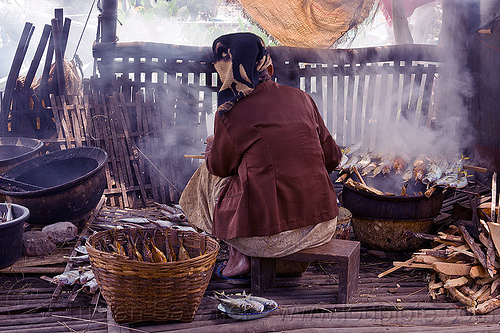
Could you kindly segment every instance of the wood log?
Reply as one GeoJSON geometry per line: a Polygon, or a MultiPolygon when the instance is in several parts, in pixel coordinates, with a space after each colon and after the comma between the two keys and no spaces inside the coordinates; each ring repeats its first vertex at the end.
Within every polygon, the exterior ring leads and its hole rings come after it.
{"type": "Polygon", "coordinates": [[[10,70],[7,79],[5,86],[1,109],[2,111],[0,115],[0,133],[4,133],[7,132],[7,126],[10,110],[16,82],[26,54],[28,46],[34,30],[34,27],[32,23],[26,22],[18,44],[10,70]]]}
{"type": "Polygon", "coordinates": [[[430,264],[421,263],[411,262],[407,263],[407,262],[394,261],[393,264],[396,267],[416,268],[431,269],[433,269],[433,266],[430,264]]]}
{"type": "Polygon", "coordinates": [[[486,314],[500,307],[500,298],[492,298],[492,299],[484,301],[484,302],[476,306],[472,307],[468,307],[467,310],[470,313],[475,315],[479,315],[486,314]]]}
{"type": "Polygon", "coordinates": [[[495,217],[496,209],[496,192],[497,174],[495,171],[492,176],[492,191],[491,198],[492,196],[491,209],[491,221],[493,222],[497,222],[496,215],[495,217]]]}
{"type": "Polygon", "coordinates": [[[486,294],[488,294],[489,297],[490,286],[488,285],[484,285],[476,292],[471,296],[471,298],[479,303],[479,299],[484,298],[482,297],[486,294]]]}
{"type": "Polygon", "coordinates": [[[455,288],[449,288],[451,289],[447,289],[452,296],[460,302],[465,305],[469,307],[475,307],[477,303],[472,299],[471,298],[466,296],[458,290],[455,288]]]}
{"type": "Polygon", "coordinates": [[[436,282],[436,278],[437,274],[434,272],[432,272],[428,286],[429,292],[430,297],[434,300],[437,298],[437,294],[436,289],[438,290],[442,288],[444,284],[442,281],[437,283],[436,282]]]}
{"type": "Polygon", "coordinates": [[[484,232],[481,232],[479,236],[479,240],[481,243],[482,244],[486,247],[488,246],[488,238],[485,234],[484,232]]]}
{"type": "Polygon", "coordinates": [[[469,275],[470,270],[472,265],[456,263],[438,262],[436,262],[432,264],[432,267],[436,272],[450,276],[460,276],[469,275]]]}
{"type": "Polygon", "coordinates": [[[435,235],[423,233],[409,231],[405,231],[404,234],[410,236],[418,238],[423,239],[429,240],[445,244],[447,245],[458,246],[462,245],[464,242],[463,240],[457,241],[459,242],[454,241],[455,237],[451,237],[450,240],[446,239],[448,237],[440,237],[439,235],[435,235]]]}
{"type": "Polygon", "coordinates": [[[346,184],[357,189],[359,189],[367,192],[372,193],[379,195],[383,195],[385,194],[381,191],[375,188],[368,186],[362,184],[358,182],[356,182],[349,178],[348,180],[347,178],[346,184]]]}
{"type": "Polygon", "coordinates": [[[395,36],[396,44],[413,44],[413,39],[409,27],[405,8],[402,0],[393,0],[391,3],[391,8],[393,24],[394,36],[395,36]]]}
{"type": "Polygon", "coordinates": [[[432,256],[430,255],[416,255],[415,258],[415,262],[419,263],[430,264],[437,262],[445,262],[448,260],[445,258],[432,256]]]}
{"type": "Polygon", "coordinates": [[[473,238],[471,237],[467,231],[464,226],[459,226],[459,230],[462,235],[467,243],[470,247],[478,260],[483,266],[487,271],[490,276],[494,276],[495,272],[494,267],[490,266],[488,266],[486,259],[486,255],[482,251],[479,246],[475,242],[473,238]]]}
{"type": "MultiPolygon", "coordinates": [[[[401,265],[399,266],[395,266],[379,274],[378,273],[378,278],[380,278],[395,271],[400,268],[404,266],[401,265]]],[[[404,262],[405,266],[406,265],[413,262],[416,259],[413,257],[404,262]]]]}
{"type": "Polygon", "coordinates": [[[345,181],[349,176],[349,173],[343,173],[345,174],[340,175],[335,182],[338,183],[345,181]]]}
{"type": "Polygon", "coordinates": [[[494,281],[500,277],[500,274],[496,274],[493,278],[486,274],[486,277],[482,278],[478,280],[477,279],[477,284],[482,286],[483,285],[492,283],[494,281]]]}
{"type": "Polygon", "coordinates": [[[424,192],[424,196],[428,198],[430,198],[433,193],[434,193],[437,188],[437,186],[433,186],[431,187],[424,192]]]}
{"type": "Polygon", "coordinates": [[[471,267],[469,275],[473,278],[475,279],[478,278],[484,278],[489,277],[489,275],[487,271],[481,265],[477,265],[472,267],[471,267]]]}
{"type": "Polygon", "coordinates": [[[450,246],[447,248],[455,252],[453,254],[452,252],[448,258],[451,258],[457,255],[458,254],[463,254],[475,259],[476,259],[475,254],[467,250],[470,250],[470,248],[468,245],[463,245],[458,247],[450,246]]]}
{"type": "Polygon", "coordinates": [[[470,165],[465,165],[462,167],[466,170],[474,171],[483,173],[487,173],[488,171],[488,169],[483,167],[474,166],[470,165]]]}
{"type": "Polygon", "coordinates": [[[354,166],[350,169],[353,171],[354,171],[358,178],[364,186],[368,186],[367,185],[366,183],[359,172],[359,170],[354,166]]]}
{"type": "Polygon", "coordinates": [[[487,223],[490,233],[490,237],[491,237],[496,250],[499,255],[500,253],[500,224],[495,222],[489,222],[487,223]]]}
{"type": "Polygon", "coordinates": [[[421,255],[430,256],[438,258],[446,259],[451,253],[449,250],[445,249],[441,250],[423,250],[417,253],[417,254],[421,255]]]}
{"type": "Polygon", "coordinates": [[[476,292],[473,290],[469,287],[465,285],[463,285],[459,287],[459,289],[462,293],[468,297],[470,297],[476,292]]]}
{"type": "Polygon", "coordinates": [[[450,242],[460,243],[464,244],[465,243],[464,239],[460,236],[453,235],[444,233],[443,232],[439,232],[438,235],[439,238],[443,240],[452,241],[450,242]]]}
{"type": "Polygon", "coordinates": [[[500,277],[498,278],[497,278],[492,282],[491,287],[491,292],[492,294],[495,293],[495,292],[497,288],[500,283],[500,277]]]}
{"type": "Polygon", "coordinates": [[[444,283],[441,281],[442,282],[437,282],[430,284],[429,285],[429,289],[432,290],[438,289],[444,287],[444,283]]]}
{"type": "Polygon", "coordinates": [[[466,284],[470,281],[469,280],[467,277],[463,276],[461,277],[447,280],[445,284],[444,282],[443,288],[448,289],[461,286],[466,284]]]}
{"type": "Polygon", "coordinates": [[[496,275],[496,271],[495,267],[496,261],[495,248],[491,237],[489,236],[488,235],[486,249],[487,249],[486,256],[486,261],[488,269],[488,273],[492,278],[495,273],[496,275]]]}
{"type": "Polygon", "coordinates": [[[23,88],[23,91],[29,91],[38,68],[45,48],[51,32],[51,25],[45,24],[40,40],[29,68],[25,81],[23,88]]]}
{"type": "Polygon", "coordinates": [[[200,159],[204,159],[206,157],[203,155],[197,155],[187,154],[182,155],[186,158],[200,159]]]}

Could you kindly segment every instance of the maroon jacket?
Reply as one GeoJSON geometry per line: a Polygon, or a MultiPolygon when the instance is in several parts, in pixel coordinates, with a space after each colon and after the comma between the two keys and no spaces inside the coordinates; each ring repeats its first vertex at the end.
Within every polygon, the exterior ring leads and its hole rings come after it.
{"type": "Polygon", "coordinates": [[[258,85],[252,93],[236,103],[230,111],[220,116],[215,117],[214,141],[208,143],[205,154],[207,167],[210,173],[222,177],[233,176],[220,195],[215,208],[213,226],[213,235],[222,239],[230,239],[236,237],[267,236],[333,219],[339,214],[335,193],[329,174],[340,162],[341,152],[325,125],[312,98],[301,90],[278,84],[270,80],[258,85]]]}

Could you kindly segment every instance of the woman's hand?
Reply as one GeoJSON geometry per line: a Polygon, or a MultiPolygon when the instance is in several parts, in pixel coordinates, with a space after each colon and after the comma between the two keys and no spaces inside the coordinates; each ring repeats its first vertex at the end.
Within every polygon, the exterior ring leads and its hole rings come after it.
{"type": "Polygon", "coordinates": [[[213,141],[214,139],[214,135],[211,135],[207,137],[205,141],[206,144],[208,144],[208,143],[213,141]]]}

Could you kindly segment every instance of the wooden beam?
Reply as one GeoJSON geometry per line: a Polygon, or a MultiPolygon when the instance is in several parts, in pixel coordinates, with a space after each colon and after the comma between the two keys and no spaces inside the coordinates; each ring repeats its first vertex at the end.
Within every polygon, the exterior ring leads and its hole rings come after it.
{"type": "Polygon", "coordinates": [[[1,110],[0,119],[0,133],[5,134],[7,131],[7,124],[11,106],[12,99],[16,82],[19,75],[20,70],[25,57],[28,46],[34,30],[33,24],[29,22],[26,22],[18,44],[11,68],[8,75],[7,79],[4,93],[2,101],[3,101],[1,110]]]}
{"type": "Polygon", "coordinates": [[[52,29],[50,25],[46,24],[44,27],[38,46],[25,79],[25,83],[23,89],[25,91],[29,91],[37,70],[39,66],[40,62],[52,29]]]}
{"type": "Polygon", "coordinates": [[[52,19],[52,30],[54,43],[55,59],[56,70],[57,78],[58,96],[62,95],[66,95],[66,90],[64,70],[64,62],[61,43],[62,37],[62,22],[57,19],[52,19]]]}
{"type": "Polygon", "coordinates": [[[413,44],[413,39],[411,33],[409,29],[408,22],[404,5],[402,0],[392,0],[391,4],[393,27],[395,39],[395,44],[413,44]]]}

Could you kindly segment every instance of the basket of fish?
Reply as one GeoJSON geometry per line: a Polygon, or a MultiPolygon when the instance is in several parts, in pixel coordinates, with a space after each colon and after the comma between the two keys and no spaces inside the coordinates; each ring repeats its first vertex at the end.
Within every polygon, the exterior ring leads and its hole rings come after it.
{"type": "Polygon", "coordinates": [[[241,320],[251,320],[265,317],[278,308],[278,304],[274,301],[266,298],[248,295],[244,292],[241,294],[227,295],[224,293],[215,292],[214,297],[213,298],[219,301],[217,309],[234,319],[241,320]]]}
{"type": "Polygon", "coordinates": [[[171,228],[159,229],[146,229],[128,228],[119,230],[107,230],[98,232],[88,238],[86,244],[92,268],[102,294],[111,309],[114,320],[118,323],[149,321],[172,321],[191,322],[209,283],[219,249],[219,243],[209,236],[192,231],[171,228]]]}

